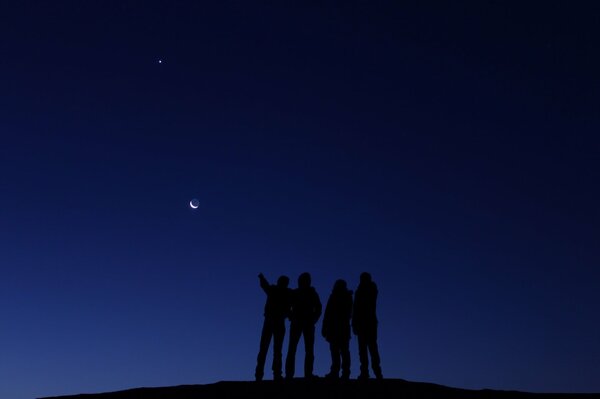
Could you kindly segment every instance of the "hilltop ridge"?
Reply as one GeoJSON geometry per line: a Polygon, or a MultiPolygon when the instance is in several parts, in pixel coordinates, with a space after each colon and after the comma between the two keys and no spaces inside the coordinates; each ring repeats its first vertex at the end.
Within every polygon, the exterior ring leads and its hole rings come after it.
{"type": "Polygon", "coordinates": [[[212,384],[149,388],[145,387],[113,392],[52,397],[52,399],[196,399],[215,399],[219,398],[236,399],[313,399],[317,397],[352,399],[389,399],[393,398],[414,399],[503,399],[524,398],[535,399],[600,398],[600,394],[529,393],[516,391],[480,390],[471,390],[448,387],[430,383],[412,382],[400,379],[369,380],[365,381],[352,380],[344,381],[319,378],[308,380],[300,378],[289,381],[264,381],[260,382],[244,381],[223,381],[212,384]]]}

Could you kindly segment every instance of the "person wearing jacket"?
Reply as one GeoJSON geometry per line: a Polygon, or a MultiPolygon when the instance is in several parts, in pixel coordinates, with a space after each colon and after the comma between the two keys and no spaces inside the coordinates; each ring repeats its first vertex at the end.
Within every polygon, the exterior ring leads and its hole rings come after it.
{"type": "Polygon", "coordinates": [[[329,344],[332,362],[330,372],[324,377],[335,379],[339,378],[340,366],[342,370],[342,379],[348,379],[350,375],[350,367],[351,361],[350,357],[349,344],[351,337],[350,321],[352,314],[352,291],[347,289],[347,285],[344,280],[340,279],[335,282],[335,284],[328,300],[323,320],[322,330],[322,334],[329,344]]]}
{"type": "Polygon", "coordinates": [[[360,282],[355,294],[352,321],[352,326],[354,333],[358,338],[358,342],[360,366],[360,372],[359,379],[369,379],[369,353],[371,357],[371,366],[377,379],[383,379],[380,363],[380,359],[377,341],[377,333],[378,321],[376,315],[376,305],[378,293],[377,286],[372,280],[371,275],[364,271],[360,276],[360,282]]]}
{"type": "Polygon", "coordinates": [[[255,377],[256,381],[261,381],[264,375],[264,367],[269,346],[273,337],[273,361],[272,368],[274,379],[277,380],[282,379],[282,349],[285,332],[285,319],[290,316],[291,304],[291,290],[288,288],[289,280],[288,276],[280,276],[276,285],[271,285],[261,272],[259,278],[261,287],[267,295],[267,299],[264,310],[264,321],[261,336],[260,345],[255,372],[255,377]]]}
{"type": "Polygon", "coordinates": [[[310,274],[305,272],[300,275],[298,279],[298,288],[293,290],[292,299],[289,344],[285,367],[286,371],[286,378],[290,379],[294,377],[295,369],[295,356],[300,337],[304,337],[305,356],[304,369],[304,374],[305,378],[313,378],[315,325],[322,313],[322,306],[319,296],[316,291],[311,285],[311,278],[310,274]]]}

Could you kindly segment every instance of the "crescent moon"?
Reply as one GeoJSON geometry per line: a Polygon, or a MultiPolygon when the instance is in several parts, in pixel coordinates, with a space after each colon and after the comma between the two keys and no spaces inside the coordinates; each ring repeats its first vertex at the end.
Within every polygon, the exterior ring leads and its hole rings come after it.
{"type": "Polygon", "coordinates": [[[191,208],[196,209],[200,206],[198,205],[194,205],[193,201],[194,203],[193,199],[189,204],[191,208]]]}

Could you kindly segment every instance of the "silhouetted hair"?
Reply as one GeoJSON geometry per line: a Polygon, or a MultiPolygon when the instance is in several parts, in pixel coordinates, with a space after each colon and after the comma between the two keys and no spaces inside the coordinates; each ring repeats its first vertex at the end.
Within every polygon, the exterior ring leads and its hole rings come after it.
{"type": "Polygon", "coordinates": [[[335,283],[333,289],[335,291],[342,291],[347,290],[347,285],[346,281],[342,279],[338,279],[335,283]]]}
{"type": "Polygon", "coordinates": [[[289,279],[287,276],[283,275],[279,277],[277,281],[277,285],[278,287],[287,288],[289,284],[289,279]]]}
{"type": "Polygon", "coordinates": [[[298,279],[298,287],[301,288],[306,288],[310,287],[311,283],[311,275],[307,272],[305,272],[301,274],[298,279]]]}
{"type": "Polygon", "coordinates": [[[372,281],[372,279],[371,275],[367,272],[362,272],[360,276],[360,283],[368,283],[372,281]]]}

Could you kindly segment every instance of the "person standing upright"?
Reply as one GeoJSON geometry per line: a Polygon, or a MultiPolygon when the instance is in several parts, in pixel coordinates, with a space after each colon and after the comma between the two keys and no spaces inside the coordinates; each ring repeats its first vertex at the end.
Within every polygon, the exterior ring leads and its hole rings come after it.
{"type": "Polygon", "coordinates": [[[255,372],[255,377],[256,381],[262,381],[264,374],[264,366],[269,346],[273,337],[273,361],[272,368],[274,379],[278,380],[282,379],[282,349],[285,332],[285,319],[290,316],[291,302],[291,290],[288,288],[289,280],[288,276],[280,276],[276,285],[270,285],[262,273],[259,273],[260,285],[267,295],[267,299],[264,310],[264,321],[261,336],[260,345],[255,372]]]}
{"type": "Polygon", "coordinates": [[[330,373],[324,377],[334,379],[339,378],[340,365],[342,370],[342,379],[348,379],[350,375],[350,359],[349,342],[351,338],[351,334],[350,321],[352,313],[352,291],[347,289],[347,283],[343,280],[339,279],[335,283],[327,304],[323,320],[322,331],[322,335],[329,343],[332,361],[330,373]]]}
{"type": "Polygon", "coordinates": [[[305,272],[300,275],[298,279],[298,288],[293,291],[292,298],[291,317],[288,353],[287,353],[285,369],[287,379],[293,378],[295,371],[295,356],[300,337],[304,337],[305,356],[304,369],[304,374],[305,378],[313,378],[315,325],[322,313],[322,305],[319,296],[316,291],[311,285],[311,277],[309,273],[305,272]]]}
{"type": "Polygon", "coordinates": [[[369,273],[363,272],[360,276],[360,282],[355,294],[352,321],[352,329],[358,340],[360,367],[360,372],[359,379],[369,379],[369,353],[371,357],[371,366],[377,379],[383,379],[380,363],[380,358],[377,341],[377,333],[378,321],[376,315],[376,307],[378,292],[377,287],[369,273]]]}

